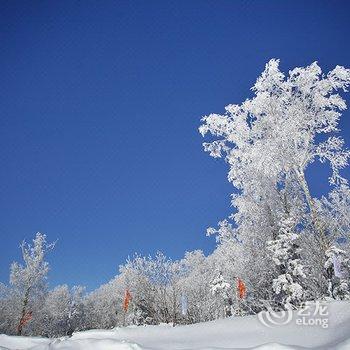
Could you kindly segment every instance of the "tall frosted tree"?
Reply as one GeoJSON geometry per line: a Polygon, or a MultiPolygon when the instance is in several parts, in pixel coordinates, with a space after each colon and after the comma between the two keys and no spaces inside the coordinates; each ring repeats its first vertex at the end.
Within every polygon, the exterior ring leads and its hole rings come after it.
{"type": "Polygon", "coordinates": [[[21,245],[22,255],[24,263],[23,265],[15,262],[11,265],[10,283],[15,294],[18,300],[19,306],[18,324],[17,329],[19,335],[21,335],[24,324],[31,317],[32,310],[29,309],[30,305],[34,303],[36,298],[40,298],[46,289],[46,281],[49,268],[49,264],[45,260],[46,253],[54,247],[54,243],[47,244],[46,235],[38,232],[33,240],[32,244],[28,244],[24,240],[21,245]]]}
{"type": "MultiPolygon", "coordinates": [[[[236,210],[231,216],[236,226],[235,233],[243,243],[241,261],[250,268],[246,270],[246,278],[251,281],[251,291],[256,298],[272,298],[268,291],[273,281],[279,273],[278,269],[271,269],[267,251],[267,242],[275,240],[279,232],[279,224],[286,215],[295,218],[300,236],[302,231],[312,237],[311,241],[319,259],[313,263],[323,269],[327,251],[335,239],[334,232],[319,211],[319,203],[311,194],[305,172],[309,165],[316,160],[328,163],[332,172],[328,183],[335,188],[348,188],[347,181],[339,173],[347,164],[349,153],[344,147],[343,138],[334,135],[338,130],[339,119],[342,111],[346,109],[345,100],[340,96],[339,91],[346,92],[350,82],[350,70],[339,66],[324,75],[316,61],[309,66],[291,70],[287,76],[279,69],[279,60],[273,59],[266,64],[265,69],[252,88],[254,96],[239,104],[227,105],[225,114],[211,114],[202,118],[203,123],[199,129],[202,135],[211,134],[210,142],[204,143],[204,149],[216,158],[224,157],[229,166],[228,179],[236,188],[232,202],[236,210]]],[[[319,276],[318,287],[325,282],[324,271],[319,276]]]]}

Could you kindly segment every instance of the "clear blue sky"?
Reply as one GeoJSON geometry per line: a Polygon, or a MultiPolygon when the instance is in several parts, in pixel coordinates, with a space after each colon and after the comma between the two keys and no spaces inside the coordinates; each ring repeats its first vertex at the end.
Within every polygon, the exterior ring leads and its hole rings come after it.
{"type": "MultiPolygon", "coordinates": [[[[146,255],[161,250],[173,258],[180,258],[186,250],[201,249],[209,253],[215,245],[214,239],[205,238],[205,228],[230,214],[229,194],[233,190],[226,180],[226,165],[221,161],[210,158],[201,148],[202,139],[197,130],[202,115],[212,112],[222,112],[226,104],[243,101],[249,94],[249,89],[270,58],[280,58],[284,70],[318,61],[325,71],[338,64],[350,67],[350,2],[344,1],[55,1],[11,1],[0,1],[1,74],[0,85],[0,163],[1,167],[0,180],[0,281],[7,282],[9,264],[19,257],[18,243],[23,239],[31,239],[37,231],[45,232],[51,241],[58,239],[57,249],[48,256],[51,264],[50,284],[84,284],[91,290],[111,278],[128,255],[136,251],[146,255]]],[[[309,173],[315,195],[323,192],[327,174],[324,168],[316,168],[309,173]]],[[[342,124],[344,136],[349,146],[349,112],[345,112],[342,124]]]]}

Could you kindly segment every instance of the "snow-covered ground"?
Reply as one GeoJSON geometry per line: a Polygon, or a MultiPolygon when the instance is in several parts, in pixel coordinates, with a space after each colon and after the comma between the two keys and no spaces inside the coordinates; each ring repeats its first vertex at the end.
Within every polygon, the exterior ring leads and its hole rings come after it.
{"type": "Polygon", "coordinates": [[[12,349],[51,350],[193,350],[250,349],[273,350],[299,349],[338,350],[350,349],[350,303],[342,302],[334,302],[328,306],[329,316],[326,317],[329,327],[325,328],[319,325],[296,325],[296,320],[301,317],[295,313],[292,320],[287,325],[273,325],[269,327],[262,324],[256,316],[239,317],[192,325],[172,327],[168,325],[137,327],[116,328],[111,330],[93,330],[75,333],[71,338],[48,339],[31,337],[19,337],[0,335],[0,350],[12,349]]]}

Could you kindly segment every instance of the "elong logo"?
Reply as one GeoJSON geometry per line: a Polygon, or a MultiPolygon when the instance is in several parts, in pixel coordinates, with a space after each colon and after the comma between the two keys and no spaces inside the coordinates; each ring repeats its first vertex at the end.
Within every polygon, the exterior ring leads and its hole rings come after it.
{"type": "MultiPolygon", "coordinates": [[[[329,315],[328,308],[326,303],[319,301],[314,302],[306,302],[304,306],[299,310],[295,312],[295,324],[299,326],[319,326],[323,328],[328,328],[329,324],[328,315],[329,315]]],[[[265,303],[267,311],[262,311],[257,315],[260,323],[269,328],[287,325],[293,320],[293,311],[290,309],[279,311],[274,311],[269,303],[265,303]]]]}

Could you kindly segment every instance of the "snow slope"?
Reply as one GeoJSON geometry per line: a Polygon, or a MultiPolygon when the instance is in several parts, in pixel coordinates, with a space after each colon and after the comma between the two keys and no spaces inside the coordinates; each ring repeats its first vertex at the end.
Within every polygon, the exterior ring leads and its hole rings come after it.
{"type": "Polygon", "coordinates": [[[75,333],[71,338],[48,339],[32,337],[17,337],[0,335],[0,350],[26,349],[35,350],[218,350],[241,349],[280,350],[298,349],[339,350],[350,349],[350,303],[342,302],[335,302],[329,305],[329,327],[297,325],[294,320],[298,317],[295,313],[292,320],[286,325],[268,327],[261,324],[257,316],[251,316],[227,319],[193,325],[173,327],[168,325],[137,327],[116,328],[112,330],[93,330],[75,333]]]}

